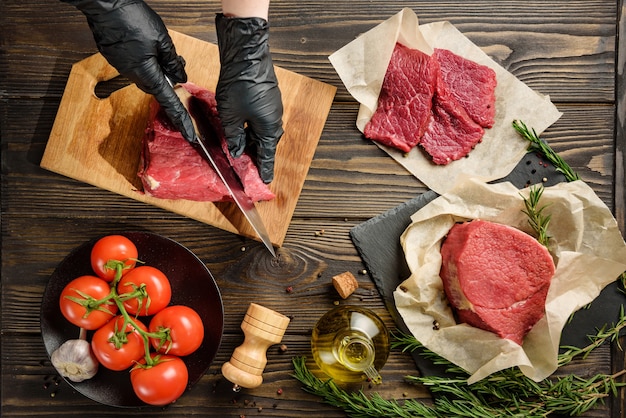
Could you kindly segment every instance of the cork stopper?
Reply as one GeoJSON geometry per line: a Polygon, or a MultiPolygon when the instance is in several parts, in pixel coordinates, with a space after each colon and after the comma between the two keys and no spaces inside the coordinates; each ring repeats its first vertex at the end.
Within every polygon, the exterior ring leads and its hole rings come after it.
{"type": "Polygon", "coordinates": [[[262,374],[267,363],[266,352],[269,347],[280,342],[290,321],[286,316],[257,304],[251,303],[241,325],[245,338],[243,343],[235,349],[229,361],[223,364],[222,369],[223,376],[236,385],[245,388],[255,388],[263,382],[262,374]]]}
{"type": "Polygon", "coordinates": [[[341,297],[344,299],[348,298],[358,287],[358,283],[356,279],[352,273],[347,271],[332,277],[332,281],[333,285],[341,297]]]}

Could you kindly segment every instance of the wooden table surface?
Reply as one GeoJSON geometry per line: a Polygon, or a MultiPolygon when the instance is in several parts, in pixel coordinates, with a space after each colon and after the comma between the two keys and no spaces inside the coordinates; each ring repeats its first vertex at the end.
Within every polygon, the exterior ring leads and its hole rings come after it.
{"type": "MultiPolygon", "coordinates": [[[[328,60],[329,55],[362,33],[408,6],[415,11],[421,23],[448,20],[495,60],[536,91],[549,95],[564,115],[542,135],[614,212],[623,234],[625,230],[626,204],[624,168],[626,159],[624,66],[626,51],[623,1],[608,0],[412,1],[395,0],[323,1],[273,0],[270,13],[272,54],[279,66],[338,87],[337,93],[277,263],[251,263],[268,255],[261,244],[166,211],[41,169],[39,165],[72,64],[96,52],[92,36],[81,13],[60,1],[4,0],[0,5],[0,128],[2,144],[2,357],[2,416],[171,416],[188,415],[211,416],[342,417],[345,413],[304,392],[292,376],[292,356],[310,356],[310,334],[315,322],[340,299],[330,284],[331,277],[346,270],[355,273],[361,288],[345,302],[370,307],[392,328],[394,324],[368,274],[357,274],[365,267],[349,237],[349,229],[428,190],[425,186],[359,133],[355,126],[358,105],[348,93],[328,60]],[[55,372],[48,361],[39,326],[40,305],[47,281],[57,265],[75,247],[99,235],[130,230],[145,230],[172,238],[189,248],[206,264],[216,278],[224,299],[225,325],[223,340],[215,361],[199,383],[173,405],[162,410],[126,410],[101,405],[79,394],[64,382],[46,387],[55,372]],[[239,325],[248,306],[253,301],[293,317],[283,341],[288,347],[286,354],[271,348],[262,387],[234,393],[219,369],[244,338],[239,325]]],[[[220,2],[201,0],[148,0],[171,29],[215,43],[214,15],[220,2]]],[[[402,376],[418,373],[411,356],[394,350],[382,372],[384,383],[373,389],[388,398],[431,398],[426,388],[405,383],[402,376]]],[[[562,372],[585,374],[616,372],[626,367],[624,354],[616,344],[599,347],[586,360],[567,366],[562,372]]],[[[625,418],[625,393],[624,389],[584,416],[625,418]]]]}

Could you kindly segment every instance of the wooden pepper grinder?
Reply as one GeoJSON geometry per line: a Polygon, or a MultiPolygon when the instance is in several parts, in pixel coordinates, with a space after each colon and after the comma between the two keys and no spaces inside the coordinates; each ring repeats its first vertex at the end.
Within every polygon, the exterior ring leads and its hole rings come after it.
{"type": "Polygon", "coordinates": [[[223,376],[235,385],[233,390],[238,391],[240,387],[251,388],[258,387],[263,382],[262,374],[267,363],[266,352],[269,347],[280,342],[290,321],[286,316],[257,304],[251,303],[241,325],[245,337],[243,343],[235,349],[229,361],[223,364],[222,369],[223,376]]]}

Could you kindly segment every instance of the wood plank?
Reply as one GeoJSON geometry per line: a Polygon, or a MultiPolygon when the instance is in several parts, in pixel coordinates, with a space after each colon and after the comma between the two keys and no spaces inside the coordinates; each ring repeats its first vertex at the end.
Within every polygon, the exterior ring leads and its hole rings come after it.
{"type": "MultiPolygon", "coordinates": [[[[626,237],[626,76],[625,72],[626,54],[626,1],[618,0],[617,5],[617,38],[618,42],[616,48],[616,114],[614,127],[615,147],[615,157],[614,194],[615,198],[614,213],[623,235],[626,237]]],[[[626,342],[626,337],[622,337],[618,342],[612,345],[612,373],[619,373],[626,368],[626,354],[624,349],[626,342]]],[[[626,418],[626,390],[620,390],[611,400],[612,417],[626,418]]],[[[626,376],[622,375],[617,381],[626,384],[626,376]]]]}
{"type": "Polygon", "coordinates": [[[626,237],[626,76],[625,72],[626,66],[626,4],[623,0],[619,0],[618,3],[617,27],[618,39],[616,62],[616,115],[614,127],[615,143],[615,165],[614,188],[615,201],[614,210],[615,215],[623,235],[626,237]]]}
{"type": "MultiPolygon", "coordinates": [[[[422,23],[449,20],[509,71],[536,90],[549,95],[565,115],[544,133],[544,137],[614,211],[623,233],[626,214],[625,168],[626,158],[624,66],[625,0],[522,1],[506,0],[494,4],[483,0],[418,0],[329,2],[317,0],[273,1],[270,9],[272,54],[278,66],[338,88],[276,265],[267,263],[262,244],[172,212],[47,171],[39,167],[72,64],[96,52],[92,35],[82,15],[66,3],[35,0],[9,0],[0,2],[0,24],[3,42],[0,46],[0,118],[2,149],[2,377],[2,416],[127,416],[128,411],[109,408],[86,399],[62,382],[53,398],[43,379],[56,373],[47,361],[39,329],[39,308],[47,280],[58,263],[72,248],[98,235],[121,230],[147,230],[176,239],[197,254],[216,276],[227,308],[224,342],[211,369],[192,390],[177,403],[165,409],[133,411],[133,415],[266,416],[298,417],[313,416],[344,417],[345,413],[300,390],[300,384],[292,378],[291,356],[310,355],[309,338],[314,321],[338,302],[371,306],[391,328],[393,323],[368,275],[358,274],[364,267],[347,234],[351,227],[426,191],[425,187],[358,132],[354,126],[358,107],[343,86],[326,57],[336,50],[406,6],[414,9],[422,23]],[[243,339],[239,324],[250,301],[264,304],[293,317],[284,339],[289,348],[286,354],[271,349],[264,386],[235,394],[218,369],[243,339]],[[361,287],[348,301],[338,300],[329,278],[342,271],[353,271],[361,287]]],[[[214,12],[219,10],[219,0],[148,0],[172,29],[215,44],[214,12]]],[[[395,350],[383,370],[384,385],[364,390],[381,392],[387,398],[431,401],[427,388],[405,384],[403,375],[417,373],[412,358],[395,350]]],[[[626,367],[624,352],[615,344],[597,348],[587,360],[575,362],[558,371],[588,377],[595,373],[618,372],[626,367]]],[[[604,404],[582,416],[626,418],[624,388],[604,404]]]]}
{"type": "MultiPolygon", "coordinates": [[[[300,3],[275,1],[270,8],[272,52],[276,65],[338,87],[337,99],[341,101],[352,101],[326,58],[360,34],[406,7],[413,8],[423,23],[441,20],[449,20],[498,62],[531,87],[544,94],[549,94],[555,102],[571,101],[608,103],[614,101],[614,59],[616,2],[603,0],[569,2],[567,7],[537,0],[528,2],[510,1],[499,2],[497,7],[485,7],[481,1],[458,2],[452,1],[434,2],[422,1],[418,4],[408,0],[372,3],[360,0],[347,3],[316,1],[300,3]]],[[[27,12],[37,0],[24,2],[6,1],[4,24],[6,36],[6,81],[14,94],[36,96],[46,92],[57,95],[63,90],[71,64],[94,53],[96,49],[90,32],[81,14],[70,6],[58,1],[46,16],[27,12]],[[42,71],[53,72],[52,84],[41,81],[42,71]],[[50,25],[54,29],[55,37],[45,36],[50,25]]],[[[208,42],[215,42],[214,13],[219,10],[219,1],[187,0],[183,3],[168,1],[154,1],[150,4],[160,13],[170,28],[208,42]]]]}

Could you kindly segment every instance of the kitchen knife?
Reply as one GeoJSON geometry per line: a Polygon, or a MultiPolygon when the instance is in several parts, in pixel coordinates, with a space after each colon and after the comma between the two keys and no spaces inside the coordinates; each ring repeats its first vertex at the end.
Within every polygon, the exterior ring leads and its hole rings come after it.
{"type": "Polygon", "coordinates": [[[199,100],[192,95],[180,84],[175,85],[166,77],[167,80],[189,113],[193,122],[196,135],[196,140],[194,144],[200,148],[200,152],[206,157],[225,185],[233,199],[273,257],[277,257],[267,231],[253,201],[245,192],[242,184],[236,173],[232,167],[220,144],[212,139],[212,135],[208,135],[206,124],[200,124],[200,130],[197,123],[197,118],[202,116],[199,107],[199,100]]]}

